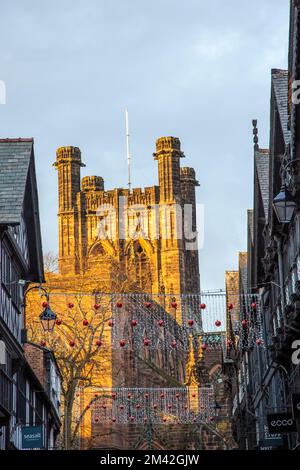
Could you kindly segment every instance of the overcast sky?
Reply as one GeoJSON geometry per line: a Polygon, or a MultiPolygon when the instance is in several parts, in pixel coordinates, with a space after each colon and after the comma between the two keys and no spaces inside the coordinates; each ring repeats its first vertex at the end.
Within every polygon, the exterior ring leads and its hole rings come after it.
{"type": "Polygon", "coordinates": [[[270,68],[287,68],[289,0],[50,0],[0,0],[0,80],[5,80],[7,91],[7,105],[0,105],[0,137],[34,137],[44,251],[57,251],[57,174],[52,165],[57,147],[71,145],[80,147],[86,167],[81,175],[95,174],[104,177],[106,189],[127,185],[126,152],[124,132],[124,107],[128,106],[131,131],[131,145],[133,156],[133,185],[139,187],[157,185],[157,168],[152,156],[156,138],[167,135],[180,137],[186,157],[184,165],[194,167],[201,185],[197,190],[197,201],[205,205],[205,240],[200,255],[200,265],[202,290],[224,287],[224,270],[237,268],[237,252],[246,250],[246,210],[252,207],[253,173],[252,118],[258,118],[261,146],[268,146],[270,85],[270,68]]]}

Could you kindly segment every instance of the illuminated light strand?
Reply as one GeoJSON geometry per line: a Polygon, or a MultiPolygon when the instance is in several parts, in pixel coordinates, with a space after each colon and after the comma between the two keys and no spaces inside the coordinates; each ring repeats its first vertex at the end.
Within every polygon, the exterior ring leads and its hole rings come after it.
{"type": "MultiPolygon", "coordinates": [[[[251,294],[240,295],[231,293],[229,303],[227,294],[223,292],[211,293],[175,295],[167,294],[136,294],[132,293],[124,294],[102,293],[92,294],[78,291],[75,295],[83,297],[92,297],[90,309],[97,315],[101,315],[101,303],[107,304],[110,312],[106,321],[111,331],[111,348],[116,348],[140,350],[151,349],[165,349],[183,351],[188,351],[190,343],[189,338],[210,335],[215,339],[206,345],[214,347],[218,338],[219,344],[223,345],[228,316],[237,317],[233,322],[234,332],[238,340],[237,344],[240,349],[257,345],[264,347],[262,328],[262,312],[260,296],[251,294]],[[247,321],[247,327],[241,325],[243,320],[247,321]]],[[[66,307],[73,312],[76,310],[76,302],[74,298],[75,293],[51,291],[50,298],[51,306],[55,304],[56,296],[66,296],[66,307]]],[[[82,326],[87,327],[86,320],[82,326]]],[[[105,341],[101,338],[103,345],[105,341]]]]}
{"type": "MultiPolygon", "coordinates": [[[[191,424],[203,422],[212,422],[216,416],[216,410],[214,398],[214,390],[212,386],[210,387],[191,387],[169,388],[114,388],[94,389],[89,392],[85,389],[80,390],[76,397],[85,396],[85,402],[90,404],[85,406],[85,410],[87,406],[91,413],[91,419],[92,425],[112,423],[112,425],[117,424],[135,424],[144,425],[149,423],[154,424],[191,424]]],[[[84,412],[82,400],[79,400],[77,418],[84,412]]]]}

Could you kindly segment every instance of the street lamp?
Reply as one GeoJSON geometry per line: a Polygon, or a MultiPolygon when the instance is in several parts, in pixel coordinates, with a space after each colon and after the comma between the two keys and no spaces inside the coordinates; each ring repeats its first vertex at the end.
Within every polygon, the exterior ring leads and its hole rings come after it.
{"type": "Polygon", "coordinates": [[[52,332],[54,328],[57,317],[57,316],[51,309],[49,305],[47,305],[47,306],[40,315],[40,319],[42,327],[45,332],[52,332]]]}
{"type": "Polygon", "coordinates": [[[292,219],[296,207],[296,203],[292,195],[288,190],[284,184],[283,184],[279,193],[273,200],[273,206],[277,217],[280,223],[285,224],[290,223],[292,219]]]}
{"type": "Polygon", "coordinates": [[[40,296],[46,298],[46,302],[45,303],[46,305],[39,317],[42,327],[45,332],[53,332],[53,331],[57,317],[57,316],[51,309],[49,303],[49,295],[45,288],[41,287],[43,286],[37,285],[39,286],[33,286],[26,290],[24,296],[23,306],[24,312],[24,316],[25,318],[26,308],[26,299],[29,292],[34,289],[38,289],[44,293],[40,296]]]}
{"type": "Polygon", "coordinates": [[[278,195],[274,198],[273,203],[273,207],[277,217],[280,223],[285,224],[290,223],[292,219],[294,212],[296,208],[296,203],[294,198],[290,192],[287,188],[285,182],[288,168],[295,164],[300,162],[300,158],[296,158],[289,161],[286,165],[282,166],[282,186],[278,195]]]}

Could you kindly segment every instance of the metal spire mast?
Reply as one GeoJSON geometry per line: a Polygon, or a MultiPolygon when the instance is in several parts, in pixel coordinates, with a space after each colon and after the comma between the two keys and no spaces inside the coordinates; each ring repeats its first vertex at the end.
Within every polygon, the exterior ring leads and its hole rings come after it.
{"type": "Polygon", "coordinates": [[[128,176],[128,186],[130,192],[131,190],[131,162],[130,143],[129,124],[128,114],[128,110],[126,107],[125,112],[126,132],[126,140],[127,156],[128,176]]]}

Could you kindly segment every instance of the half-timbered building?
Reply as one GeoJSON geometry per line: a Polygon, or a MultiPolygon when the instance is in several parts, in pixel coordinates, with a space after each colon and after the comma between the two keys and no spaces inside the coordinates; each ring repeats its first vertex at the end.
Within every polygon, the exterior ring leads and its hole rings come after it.
{"type": "Polygon", "coordinates": [[[44,372],[40,377],[35,363],[31,367],[32,356],[29,352],[30,348],[27,344],[23,307],[24,301],[24,293],[29,282],[43,282],[44,278],[38,202],[34,157],[33,139],[0,139],[0,272],[1,276],[0,291],[0,449],[7,449],[11,448],[22,449],[24,445],[22,438],[26,429],[40,429],[41,443],[40,448],[52,448],[60,426],[59,413],[59,403],[55,402],[50,391],[45,388],[45,383],[50,383],[51,375],[59,380],[59,373],[52,353],[44,349],[43,354],[45,366],[44,372]],[[48,381],[46,375],[50,373],[48,381]]]}

